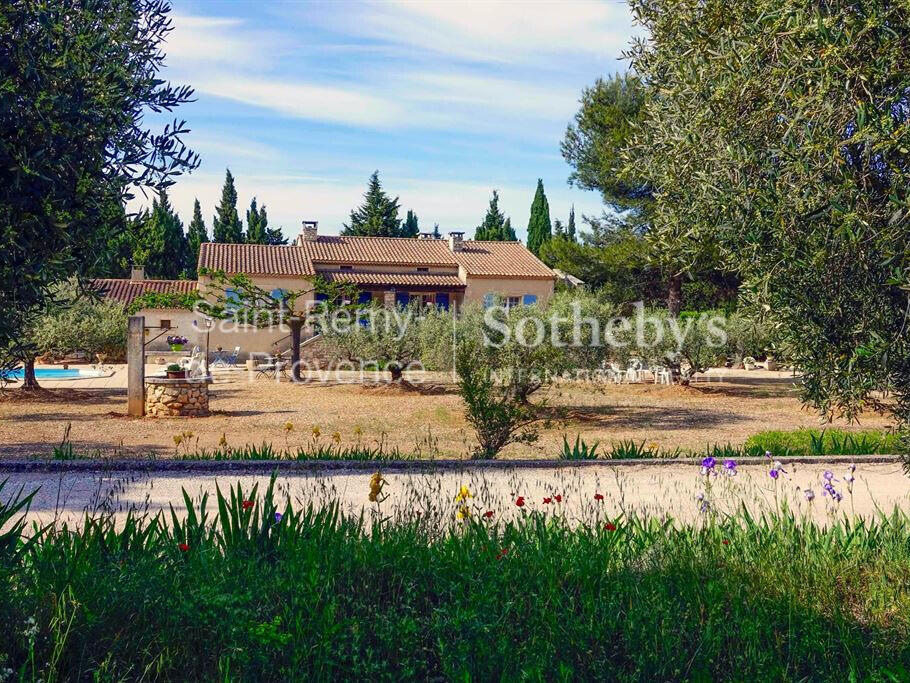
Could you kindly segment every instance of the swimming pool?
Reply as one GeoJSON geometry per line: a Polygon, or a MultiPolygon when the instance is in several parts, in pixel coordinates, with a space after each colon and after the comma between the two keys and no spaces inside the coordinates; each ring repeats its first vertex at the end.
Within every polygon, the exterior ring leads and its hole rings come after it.
{"type": "MultiPolygon", "coordinates": [[[[36,368],[35,373],[36,379],[57,380],[62,380],[105,377],[112,373],[87,368],[83,369],[63,368],[36,368]]],[[[20,380],[24,377],[24,368],[19,368],[8,375],[9,379],[20,380]]]]}

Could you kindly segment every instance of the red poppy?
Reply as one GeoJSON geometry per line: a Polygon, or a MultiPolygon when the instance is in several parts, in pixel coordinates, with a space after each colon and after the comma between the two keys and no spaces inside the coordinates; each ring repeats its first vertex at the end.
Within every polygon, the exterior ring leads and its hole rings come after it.
{"type": "Polygon", "coordinates": [[[523,496],[519,496],[515,501],[516,506],[521,507],[523,507],[525,503],[525,500],[523,496]]]}
{"type": "Polygon", "coordinates": [[[178,546],[179,550],[183,552],[187,552],[189,549],[189,545],[186,543],[180,543],[178,546]]]}
{"type": "Polygon", "coordinates": [[[547,497],[543,498],[543,504],[548,504],[552,503],[552,498],[551,497],[547,497]]]}
{"type": "Polygon", "coordinates": [[[605,524],[605,529],[608,531],[617,531],[617,527],[614,523],[610,522],[609,522],[605,524]]]}
{"type": "Polygon", "coordinates": [[[503,559],[508,553],[508,548],[502,548],[498,554],[496,559],[499,560],[503,559]]]}
{"type": "Polygon", "coordinates": [[[555,497],[555,499],[557,503],[561,503],[562,501],[562,496],[558,494],[555,497]]]}
{"type": "Polygon", "coordinates": [[[725,545],[729,545],[730,541],[727,539],[723,539],[722,542],[725,545]]]}
{"type": "Polygon", "coordinates": [[[492,518],[494,515],[494,511],[490,510],[488,510],[482,515],[487,518],[492,518]]]}
{"type": "Polygon", "coordinates": [[[242,508],[243,510],[247,510],[253,507],[254,505],[254,501],[250,500],[246,500],[242,502],[242,508]]]}
{"type": "Polygon", "coordinates": [[[595,501],[602,501],[604,500],[604,496],[603,495],[599,493],[595,493],[594,498],[595,501]]]}

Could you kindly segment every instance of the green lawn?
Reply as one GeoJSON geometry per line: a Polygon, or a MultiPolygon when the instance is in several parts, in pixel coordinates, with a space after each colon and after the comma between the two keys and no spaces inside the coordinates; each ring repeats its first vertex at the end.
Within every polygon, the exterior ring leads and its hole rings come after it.
{"type": "MultiPolygon", "coordinates": [[[[493,519],[474,519],[446,532],[419,519],[391,527],[379,522],[342,519],[336,510],[283,510],[279,521],[270,496],[234,491],[201,516],[198,508],[187,520],[130,521],[118,532],[107,520],[42,536],[24,548],[15,528],[0,540],[0,672],[9,667],[14,679],[313,680],[336,678],[484,679],[765,680],[907,680],[910,655],[910,522],[903,516],[823,530],[783,514],[760,520],[715,520],[696,529],[634,519],[590,519],[572,527],[560,519],[529,514],[518,525],[500,525],[493,519]]],[[[7,507],[0,520],[19,514],[7,507]]]]}

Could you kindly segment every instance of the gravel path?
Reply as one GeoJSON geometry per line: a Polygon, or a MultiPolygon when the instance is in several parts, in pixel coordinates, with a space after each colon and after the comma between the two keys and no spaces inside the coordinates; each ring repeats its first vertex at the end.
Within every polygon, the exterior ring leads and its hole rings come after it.
{"type": "MultiPolygon", "coordinates": [[[[843,515],[871,518],[880,512],[889,513],[896,508],[910,513],[910,481],[898,463],[862,463],[855,469],[855,481],[848,485],[849,466],[844,462],[833,464],[787,464],[777,481],[768,476],[769,465],[741,465],[735,477],[723,473],[705,478],[698,467],[687,463],[659,466],[598,464],[584,467],[480,469],[433,472],[387,472],[382,517],[412,518],[416,513],[450,523],[457,508],[453,498],[463,484],[471,491],[470,507],[475,516],[492,509],[494,519],[510,519],[533,510],[567,515],[572,520],[611,518],[625,513],[692,521],[701,518],[702,495],[713,513],[731,514],[744,504],[754,515],[786,504],[796,513],[824,524],[843,515]],[[834,488],[844,497],[837,505],[822,490],[825,470],[832,471],[834,488]],[[807,501],[806,490],[813,492],[814,501],[807,501]],[[515,505],[520,495],[525,505],[515,505]]],[[[76,523],[87,513],[112,512],[119,520],[130,510],[154,513],[172,506],[179,512],[184,511],[182,488],[198,501],[204,492],[210,494],[209,511],[215,511],[214,498],[216,484],[223,492],[239,482],[246,492],[258,483],[261,492],[268,484],[268,475],[119,472],[16,473],[3,475],[9,479],[0,496],[8,499],[21,485],[27,492],[38,488],[29,516],[43,525],[54,521],[76,523]]],[[[295,506],[322,506],[336,500],[347,514],[369,514],[376,508],[367,501],[370,470],[283,474],[276,481],[277,499],[295,506]]]]}

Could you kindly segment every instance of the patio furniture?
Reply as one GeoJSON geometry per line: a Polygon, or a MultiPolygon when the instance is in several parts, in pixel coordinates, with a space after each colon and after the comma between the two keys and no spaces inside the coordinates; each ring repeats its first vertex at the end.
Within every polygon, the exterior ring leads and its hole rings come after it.
{"type": "Polygon", "coordinates": [[[237,345],[229,356],[227,351],[215,351],[215,357],[212,362],[212,367],[218,366],[225,367],[236,367],[236,363],[241,349],[241,347],[237,345]]]}
{"type": "Polygon", "coordinates": [[[669,368],[662,366],[656,366],[653,368],[654,382],[656,384],[665,384],[669,385],[672,384],[672,374],[669,368]]]}
{"type": "Polygon", "coordinates": [[[626,374],[626,378],[629,383],[642,381],[644,372],[641,361],[637,359],[632,359],[629,364],[629,366],[625,373],[626,374]]]}
{"type": "Polygon", "coordinates": [[[621,384],[625,375],[625,373],[620,367],[617,363],[611,362],[609,365],[609,375],[614,384],[621,384]]]}
{"type": "Polygon", "coordinates": [[[276,379],[280,381],[281,376],[290,380],[288,372],[292,363],[289,358],[285,358],[280,354],[268,357],[266,363],[256,366],[256,378],[261,377],[269,379],[276,379]]]}
{"type": "Polygon", "coordinates": [[[201,348],[197,345],[195,345],[192,350],[189,356],[182,357],[179,361],[179,365],[184,368],[188,368],[193,358],[194,358],[201,353],[201,348]]]}

